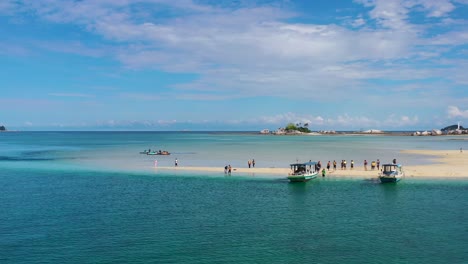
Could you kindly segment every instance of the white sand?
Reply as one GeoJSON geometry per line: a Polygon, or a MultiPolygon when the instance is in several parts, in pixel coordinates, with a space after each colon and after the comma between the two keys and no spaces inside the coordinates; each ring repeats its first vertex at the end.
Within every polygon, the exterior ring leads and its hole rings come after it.
{"type": "Polygon", "coordinates": [[[431,156],[431,160],[435,163],[426,165],[409,166],[405,167],[406,176],[423,177],[437,177],[444,178],[451,177],[464,178],[464,177],[468,178],[468,151],[461,152],[458,150],[405,150],[404,153],[417,154],[422,155],[426,155],[431,156]]]}
{"type": "MultiPolygon", "coordinates": [[[[403,166],[406,177],[426,177],[449,178],[468,178],[468,152],[463,152],[452,150],[404,150],[403,153],[433,156],[432,157],[433,164],[410,166],[403,166]]],[[[290,167],[283,168],[232,168],[232,175],[251,175],[260,174],[264,176],[279,178],[284,177],[290,172],[290,167]]],[[[370,163],[366,172],[362,166],[356,166],[352,171],[349,167],[345,170],[337,169],[335,172],[332,168],[326,175],[328,177],[357,177],[374,178],[378,176],[378,170],[370,170],[370,163]]],[[[159,170],[186,171],[211,172],[215,173],[218,172],[224,174],[224,167],[186,167],[180,166],[178,167],[158,167],[154,169],[159,170]]]]}

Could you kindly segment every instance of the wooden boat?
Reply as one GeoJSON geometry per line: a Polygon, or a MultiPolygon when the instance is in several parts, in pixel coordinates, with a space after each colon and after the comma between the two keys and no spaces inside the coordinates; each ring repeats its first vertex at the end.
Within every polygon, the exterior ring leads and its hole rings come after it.
{"type": "Polygon", "coordinates": [[[292,182],[304,182],[308,181],[317,177],[318,173],[318,171],[316,171],[316,166],[317,162],[313,162],[309,161],[311,162],[302,163],[298,163],[290,164],[291,170],[287,178],[292,182]]]}
{"type": "Polygon", "coordinates": [[[147,155],[169,155],[171,154],[167,151],[155,151],[151,152],[148,152],[147,155]]]}
{"type": "Polygon", "coordinates": [[[401,180],[402,177],[404,177],[404,172],[401,165],[399,164],[384,164],[383,163],[381,172],[379,174],[379,178],[382,184],[383,183],[395,183],[401,180]]]}

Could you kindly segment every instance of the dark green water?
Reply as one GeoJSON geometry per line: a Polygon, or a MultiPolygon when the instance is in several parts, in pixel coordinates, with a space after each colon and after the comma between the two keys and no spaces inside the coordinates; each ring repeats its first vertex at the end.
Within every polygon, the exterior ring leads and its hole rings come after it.
{"type": "Polygon", "coordinates": [[[68,172],[13,169],[3,169],[0,174],[0,263],[468,263],[468,182],[464,180],[405,180],[395,185],[383,185],[372,181],[339,179],[317,179],[305,184],[290,184],[284,180],[209,177],[201,177],[83,172],[68,172]]]}

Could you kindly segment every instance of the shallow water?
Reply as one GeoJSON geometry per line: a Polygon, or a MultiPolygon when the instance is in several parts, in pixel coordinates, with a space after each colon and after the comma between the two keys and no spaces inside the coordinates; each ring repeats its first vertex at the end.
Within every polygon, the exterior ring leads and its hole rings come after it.
{"type": "MultiPolygon", "coordinates": [[[[73,133],[0,133],[0,263],[7,263],[465,263],[468,258],[467,200],[468,183],[466,179],[439,180],[407,178],[397,184],[380,184],[373,180],[337,178],[319,178],[304,184],[290,184],[286,180],[261,177],[226,177],[222,174],[155,172],[147,168],[153,159],[137,153],[152,144],[173,152],[188,153],[178,155],[179,160],[203,166],[229,160],[242,165],[249,149],[259,163],[278,164],[295,155],[335,155],[340,147],[360,159],[374,155],[371,146],[381,146],[377,152],[397,153],[399,147],[440,149],[454,148],[461,143],[441,138],[416,139],[409,137],[386,138],[366,137],[348,138],[286,137],[262,137],[248,134],[112,133],[77,132],[73,133]],[[280,154],[269,155],[268,151],[279,146],[286,158],[278,159],[280,154]],[[210,158],[206,165],[204,157],[210,158]]],[[[408,157],[411,162],[418,162],[420,157],[408,157]]],[[[169,156],[166,163],[172,164],[174,156],[169,156]]]]}
{"type": "Polygon", "coordinates": [[[382,163],[389,162],[394,158],[404,165],[425,164],[429,163],[428,157],[399,153],[404,149],[458,149],[462,147],[468,150],[468,141],[454,140],[462,137],[360,136],[333,135],[325,136],[266,136],[250,133],[190,132],[22,132],[18,133],[0,133],[0,160],[3,166],[16,166],[40,167],[46,164],[48,168],[90,168],[108,171],[149,171],[157,159],[159,166],[173,166],[177,157],[180,166],[213,166],[222,168],[229,163],[234,167],[246,167],[248,159],[255,159],[257,167],[288,167],[288,164],[298,161],[319,160],[323,162],[335,160],[339,163],[342,159],[355,161],[356,166],[362,166],[364,159],[370,161],[380,159],[382,163]],[[139,154],[139,152],[149,148],[156,150],[167,150],[173,154],[169,156],[151,156],[139,154]]]}

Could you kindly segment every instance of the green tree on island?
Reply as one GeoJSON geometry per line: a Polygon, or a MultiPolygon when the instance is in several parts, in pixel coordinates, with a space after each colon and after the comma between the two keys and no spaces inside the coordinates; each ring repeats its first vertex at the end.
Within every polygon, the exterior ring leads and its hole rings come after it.
{"type": "Polygon", "coordinates": [[[292,123],[288,123],[286,127],[285,126],[285,130],[290,131],[297,130],[297,126],[296,125],[292,123]]]}
{"type": "Polygon", "coordinates": [[[294,123],[288,123],[288,124],[285,128],[286,131],[299,131],[304,133],[308,133],[312,132],[308,129],[309,124],[307,123],[305,123],[302,127],[302,123],[292,124],[294,123]]]}
{"type": "Polygon", "coordinates": [[[6,131],[6,130],[5,126],[1,125],[3,126],[0,126],[0,131],[6,131]]]}

